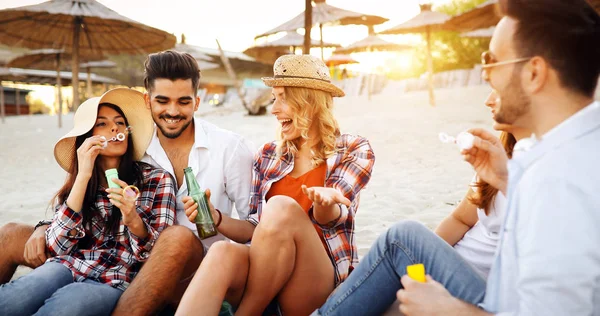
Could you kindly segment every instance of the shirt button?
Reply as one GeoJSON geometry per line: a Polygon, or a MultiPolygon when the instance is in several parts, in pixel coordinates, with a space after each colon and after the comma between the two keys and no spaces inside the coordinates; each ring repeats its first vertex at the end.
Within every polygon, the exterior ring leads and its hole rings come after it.
{"type": "Polygon", "coordinates": [[[140,253],[140,257],[143,259],[148,259],[149,255],[150,254],[146,251],[144,251],[140,253]]]}

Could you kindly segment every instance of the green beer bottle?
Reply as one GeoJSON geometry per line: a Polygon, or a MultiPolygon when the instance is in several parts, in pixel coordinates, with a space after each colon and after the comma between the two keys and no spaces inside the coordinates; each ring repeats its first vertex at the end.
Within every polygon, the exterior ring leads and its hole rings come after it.
{"type": "Polygon", "coordinates": [[[204,191],[202,191],[194,175],[191,167],[184,168],[184,174],[188,191],[188,195],[196,202],[198,206],[197,210],[198,212],[195,219],[195,223],[197,227],[198,233],[200,238],[203,239],[217,235],[217,230],[215,226],[206,196],[204,191]]]}

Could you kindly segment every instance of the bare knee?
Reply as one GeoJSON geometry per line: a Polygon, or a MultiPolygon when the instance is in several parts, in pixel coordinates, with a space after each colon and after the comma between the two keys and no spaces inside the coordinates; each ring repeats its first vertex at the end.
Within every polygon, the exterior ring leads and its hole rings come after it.
{"type": "Polygon", "coordinates": [[[236,244],[230,242],[224,241],[218,241],[213,244],[210,248],[210,250],[207,254],[204,264],[209,263],[209,264],[216,263],[220,265],[225,265],[234,267],[238,266],[243,262],[248,261],[248,247],[244,245],[236,244]]]}
{"type": "Polygon", "coordinates": [[[0,227],[0,247],[3,251],[3,255],[20,264],[23,260],[23,254],[25,245],[33,232],[33,227],[28,225],[10,222],[0,227]]]}
{"type": "Polygon", "coordinates": [[[285,196],[275,196],[271,197],[263,209],[261,217],[260,224],[263,229],[271,228],[276,229],[281,229],[281,227],[289,227],[300,220],[308,218],[299,204],[292,198],[285,196]]]}
{"type": "Polygon", "coordinates": [[[153,249],[152,254],[165,254],[188,258],[199,255],[204,257],[204,250],[202,244],[193,232],[189,229],[183,226],[175,225],[164,229],[160,234],[153,249]]]}

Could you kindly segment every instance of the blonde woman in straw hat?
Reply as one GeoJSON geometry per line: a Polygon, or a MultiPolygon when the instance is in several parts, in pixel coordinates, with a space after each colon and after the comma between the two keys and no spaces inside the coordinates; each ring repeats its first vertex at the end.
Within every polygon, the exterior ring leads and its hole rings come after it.
{"type": "Polygon", "coordinates": [[[173,224],[175,213],[174,179],[167,172],[139,161],[152,137],[153,121],[140,92],[124,88],[112,90],[99,97],[89,99],[80,106],[74,116],[74,128],[57,142],[54,149],[54,155],[59,165],[68,173],[66,181],[55,197],[55,212],[52,222],[46,231],[46,242],[50,257],[45,263],[28,274],[14,281],[0,286],[0,315],[53,315],[109,315],[123,292],[147,258],[158,235],[164,228],[173,224]],[[119,178],[112,181],[121,188],[109,188],[105,171],[111,169],[117,169],[119,178]]]}
{"type": "MultiPolygon", "coordinates": [[[[223,242],[213,245],[184,295],[177,313],[183,315],[191,314],[200,309],[207,315],[217,314],[224,299],[237,307],[236,315],[259,315],[273,306],[287,315],[306,315],[322,304],[337,285],[346,278],[358,261],[354,235],[354,217],[359,204],[359,192],[369,181],[375,158],[369,142],[363,137],[341,134],[332,112],[333,98],[344,96],[344,92],[330,82],[329,70],[320,59],[306,55],[286,55],[279,58],[274,65],[274,76],[263,80],[267,86],[273,87],[274,103],[271,111],[281,125],[277,140],[264,145],[255,156],[250,204],[250,216],[246,222],[223,216],[218,229],[222,234],[239,243],[251,242],[250,246],[223,242]],[[277,304],[269,304],[276,299],[277,304]]],[[[187,205],[186,212],[191,219],[195,216],[195,205],[187,205]]],[[[215,212],[215,218],[222,218],[215,212]]]]}

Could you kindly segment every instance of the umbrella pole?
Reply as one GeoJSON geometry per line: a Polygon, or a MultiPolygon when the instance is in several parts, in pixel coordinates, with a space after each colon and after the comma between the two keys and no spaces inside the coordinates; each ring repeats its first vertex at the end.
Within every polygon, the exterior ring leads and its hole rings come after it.
{"type": "MultiPolygon", "coordinates": [[[[369,102],[371,100],[372,88],[371,78],[372,76],[372,68],[369,67],[369,72],[367,76],[367,90],[368,98],[369,102]]],[[[368,47],[367,50],[368,53],[372,52],[371,51],[371,47],[368,47]]]]}
{"type": "Polygon", "coordinates": [[[72,109],[75,110],[78,108],[80,99],[79,92],[79,43],[80,33],[82,21],[82,17],[77,16],[74,20],[73,44],[72,51],[72,86],[73,92],[72,105],[72,109]]]}
{"type": "Polygon", "coordinates": [[[431,27],[427,26],[426,34],[427,46],[427,54],[428,82],[429,98],[429,102],[431,106],[435,106],[435,101],[433,89],[433,65],[431,47],[431,35],[430,28],[431,27]]]}
{"type": "Polygon", "coordinates": [[[87,98],[91,98],[93,96],[92,93],[92,85],[91,74],[91,70],[89,66],[87,68],[87,81],[86,85],[87,91],[87,98]]]}
{"type": "Polygon", "coordinates": [[[5,101],[4,88],[1,81],[0,82],[0,114],[2,121],[2,123],[5,123],[5,101]]]}
{"type": "Polygon", "coordinates": [[[16,110],[17,116],[20,116],[20,92],[19,88],[15,88],[16,102],[15,100],[16,106],[16,110]]]}
{"type": "Polygon", "coordinates": [[[321,55],[321,59],[324,60],[324,50],[323,33],[323,27],[322,23],[319,24],[320,34],[320,43],[321,55]]]}
{"type": "Polygon", "coordinates": [[[58,114],[58,127],[62,129],[62,91],[60,69],[60,64],[61,58],[60,54],[56,54],[56,67],[57,75],[56,80],[57,80],[56,84],[57,90],[58,114]]]}
{"type": "Polygon", "coordinates": [[[312,18],[312,0],[305,0],[305,13],[304,26],[305,32],[304,37],[303,54],[310,54],[311,40],[312,18]]]}

